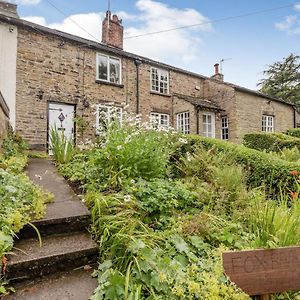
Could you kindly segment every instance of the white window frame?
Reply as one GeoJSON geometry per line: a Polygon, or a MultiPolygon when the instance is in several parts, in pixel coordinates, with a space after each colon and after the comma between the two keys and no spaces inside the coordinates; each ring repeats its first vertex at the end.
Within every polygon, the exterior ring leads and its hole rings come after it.
{"type": "Polygon", "coordinates": [[[110,56],[102,53],[97,53],[96,58],[96,80],[115,84],[122,84],[122,60],[119,58],[114,56],[110,56]],[[110,59],[114,59],[119,61],[120,70],[119,75],[119,82],[116,82],[110,81],[110,59]],[[107,58],[107,80],[100,78],[99,77],[99,57],[102,56],[107,58]]]}
{"type": "Polygon", "coordinates": [[[170,125],[170,118],[169,114],[153,112],[150,115],[150,122],[152,127],[155,128],[161,128],[165,130],[168,130],[170,125]],[[164,121],[166,121],[166,124],[164,124],[164,121]]]}
{"type": "Polygon", "coordinates": [[[202,120],[203,130],[202,132],[204,137],[215,138],[215,113],[205,112],[202,115],[202,120]],[[209,124],[208,119],[206,120],[203,119],[208,117],[211,117],[211,121],[209,124]],[[209,125],[211,125],[211,131],[209,131],[209,125]]]}
{"type": "Polygon", "coordinates": [[[221,119],[221,139],[224,140],[229,140],[229,121],[228,116],[222,116],[221,119]]]}
{"type": "Polygon", "coordinates": [[[270,115],[262,115],[262,131],[265,132],[274,132],[275,127],[274,124],[275,119],[274,116],[270,115]]]}
{"type": "Polygon", "coordinates": [[[185,134],[189,134],[190,132],[190,112],[188,111],[184,112],[178,113],[176,115],[177,131],[182,133],[185,134]]]}
{"type": "MultiPolygon", "coordinates": [[[[169,95],[170,89],[170,80],[169,71],[164,69],[160,69],[155,67],[151,67],[150,74],[150,88],[151,92],[158,93],[166,95],[169,95]],[[153,72],[154,72],[157,71],[158,75],[158,86],[154,86],[156,87],[154,89],[153,80],[153,72]],[[162,92],[160,91],[160,87],[161,83],[167,83],[167,92],[162,92]],[[167,75],[167,82],[161,80],[161,76],[163,72],[164,74],[163,76],[167,75]]],[[[163,89],[164,91],[164,88],[163,89]]]]}
{"type": "Polygon", "coordinates": [[[109,105],[103,104],[98,104],[96,107],[96,133],[100,133],[101,132],[100,123],[99,117],[100,109],[105,109],[107,110],[106,114],[107,124],[109,125],[110,123],[116,115],[116,112],[119,111],[119,123],[122,124],[123,112],[123,108],[118,106],[109,105]]]}

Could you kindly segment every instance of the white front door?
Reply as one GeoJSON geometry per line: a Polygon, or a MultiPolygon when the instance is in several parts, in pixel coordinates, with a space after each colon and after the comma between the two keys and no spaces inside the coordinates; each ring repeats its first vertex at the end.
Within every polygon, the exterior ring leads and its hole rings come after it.
{"type": "Polygon", "coordinates": [[[50,144],[50,136],[51,130],[52,128],[56,128],[59,132],[63,133],[67,139],[74,139],[74,119],[75,107],[74,105],[57,103],[49,103],[49,116],[48,120],[49,140],[49,146],[50,144]]]}

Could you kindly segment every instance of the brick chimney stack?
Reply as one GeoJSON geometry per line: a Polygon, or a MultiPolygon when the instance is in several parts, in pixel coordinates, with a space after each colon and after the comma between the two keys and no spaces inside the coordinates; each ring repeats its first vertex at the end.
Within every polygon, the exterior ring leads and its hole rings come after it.
{"type": "Polygon", "coordinates": [[[2,14],[10,17],[19,18],[17,11],[17,5],[3,1],[0,0],[0,14],[2,14]]]}
{"type": "Polygon", "coordinates": [[[223,82],[224,80],[224,75],[220,73],[219,68],[220,67],[219,63],[216,63],[214,66],[215,70],[215,74],[210,78],[217,80],[218,80],[223,82]]]}
{"type": "Polygon", "coordinates": [[[118,16],[116,15],[111,16],[111,11],[108,10],[106,13],[106,16],[102,24],[102,43],[111,46],[121,49],[123,49],[123,33],[124,29],[122,25],[122,20],[119,20],[118,16]]]}

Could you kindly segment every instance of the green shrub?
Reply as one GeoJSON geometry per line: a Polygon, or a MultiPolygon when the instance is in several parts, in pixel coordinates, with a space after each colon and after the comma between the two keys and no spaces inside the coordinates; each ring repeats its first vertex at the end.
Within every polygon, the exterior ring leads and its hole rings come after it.
{"type": "Polygon", "coordinates": [[[249,133],[244,136],[244,140],[243,143],[246,147],[262,151],[264,151],[268,152],[273,151],[278,152],[286,148],[290,149],[295,147],[300,148],[300,140],[299,138],[280,133],[249,133]]]}
{"type": "Polygon", "coordinates": [[[293,129],[289,129],[287,132],[288,135],[291,136],[295,137],[300,138],[300,128],[291,128],[293,129]]]}
{"type": "Polygon", "coordinates": [[[172,300],[183,299],[220,299],[235,300],[249,299],[249,297],[237,289],[224,275],[221,260],[221,250],[212,251],[211,246],[203,241],[201,237],[195,235],[182,237],[176,230],[168,231],[154,231],[141,221],[144,211],[137,200],[131,199],[130,201],[120,194],[103,196],[96,193],[89,193],[86,200],[92,211],[93,227],[100,243],[100,264],[97,273],[99,285],[91,299],[95,300],[108,299],[168,299],[172,300]]]}
{"type": "Polygon", "coordinates": [[[90,150],[85,151],[75,155],[69,164],[60,167],[61,172],[75,182],[84,183],[86,188],[97,190],[120,190],[129,180],[141,178],[147,180],[166,177],[168,170],[169,157],[172,150],[172,145],[169,133],[151,131],[131,126],[116,127],[114,123],[108,127],[107,131],[100,141],[97,146],[90,150]]]}
{"type": "Polygon", "coordinates": [[[172,223],[172,216],[176,215],[176,211],[186,209],[190,207],[197,207],[197,197],[196,193],[187,190],[184,185],[180,182],[171,181],[163,179],[154,179],[149,181],[139,180],[131,185],[126,190],[130,196],[131,195],[135,197],[140,204],[141,208],[146,212],[146,217],[143,221],[155,228],[162,226],[166,227],[172,223]]]}
{"type": "Polygon", "coordinates": [[[0,152],[2,152],[2,153],[6,159],[11,157],[13,156],[17,156],[24,153],[24,151],[28,149],[28,144],[17,134],[13,132],[10,132],[6,138],[3,141],[0,152]]]}
{"type": "Polygon", "coordinates": [[[294,170],[300,172],[300,166],[296,163],[287,162],[270,154],[266,153],[228,142],[214,139],[205,138],[195,135],[186,136],[188,143],[180,146],[175,153],[173,160],[179,160],[181,156],[188,152],[192,154],[199,145],[204,147],[206,149],[214,148],[215,153],[222,153],[229,156],[235,163],[243,167],[245,173],[247,185],[250,187],[256,187],[265,186],[267,194],[275,194],[278,192],[283,192],[288,193],[296,190],[295,180],[295,176],[290,173],[294,170]]]}

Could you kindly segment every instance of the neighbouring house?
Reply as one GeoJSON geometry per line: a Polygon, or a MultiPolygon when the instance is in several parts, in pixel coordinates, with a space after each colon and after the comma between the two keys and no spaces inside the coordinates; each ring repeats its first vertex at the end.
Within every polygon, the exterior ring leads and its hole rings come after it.
{"type": "Polygon", "coordinates": [[[66,136],[76,137],[75,115],[83,118],[89,125],[85,131],[85,137],[94,137],[103,123],[103,118],[109,120],[114,116],[121,118],[124,111],[140,115],[144,121],[154,121],[164,127],[173,127],[187,134],[192,133],[241,143],[244,133],[256,131],[283,131],[295,126],[295,111],[293,106],[278,99],[272,98],[255,91],[224,82],[223,75],[219,73],[218,64],[215,65],[215,74],[210,78],[127,52],[123,50],[123,30],[122,21],[108,11],[102,25],[102,44],[93,41],[52,29],[20,19],[17,13],[17,6],[0,0],[0,89],[10,108],[10,118],[13,128],[35,148],[46,148],[49,138],[49,131],[54,125],[65,132],[66,136]]]}

